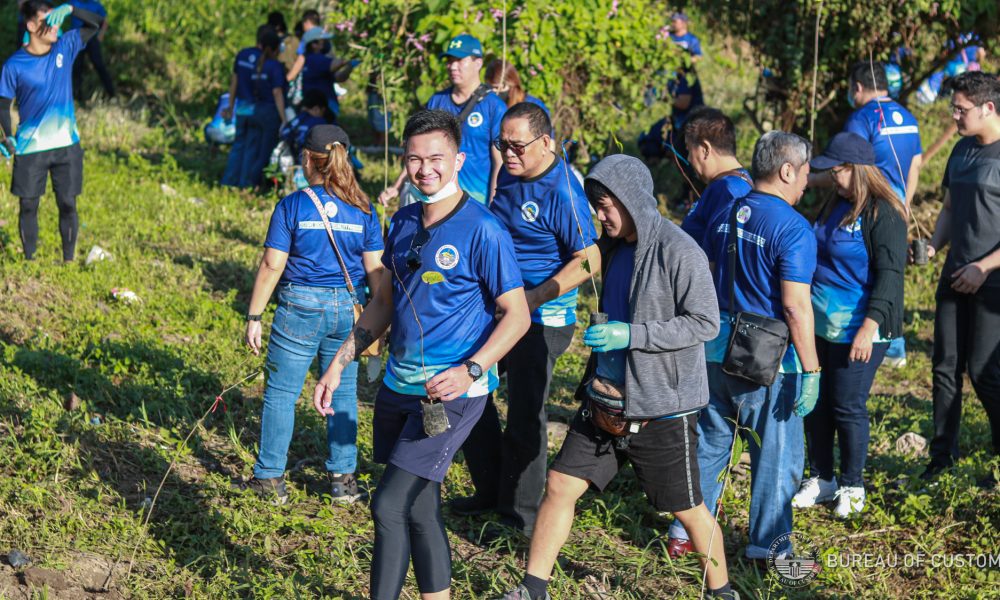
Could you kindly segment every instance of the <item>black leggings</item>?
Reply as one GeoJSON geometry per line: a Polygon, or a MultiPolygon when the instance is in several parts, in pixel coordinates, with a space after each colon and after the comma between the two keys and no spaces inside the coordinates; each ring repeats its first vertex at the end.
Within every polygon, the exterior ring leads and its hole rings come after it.
{"type": "MultiPolygon", "coordinates": [[[[78,219],[75,196],[68,197],[57,195],[56,199],[59,212],[59,227],[62,241],[63,257],[64,261],[73,261],[78,231],[78,219]]],[[[32,198],[20,198],[19,229],[25,257],[29,260],[33,259],[37,246],[39,229],[38,224],[38,211],[40,200],[39,196],[32,198]]]]}
{"type": "Polygon", "coordinates": [[[378,485],[371,508],[375,524],[375,543],[371,577],[371,600],[396,600],[401,593],[411,557],[418,587],[421,593],[442,592],[450,587],[451,579],[450,549],[440,510],[440,483],[413,475],[393,465],[389,465],[378,485]]]}

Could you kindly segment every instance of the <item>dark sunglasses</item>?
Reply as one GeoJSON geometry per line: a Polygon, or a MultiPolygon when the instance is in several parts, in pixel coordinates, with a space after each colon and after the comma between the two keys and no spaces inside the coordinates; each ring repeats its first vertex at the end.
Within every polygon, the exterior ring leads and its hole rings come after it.
{"type": "Polygon", "coordinates": [[[513,143],[497,138],[492,141],[492,145],[502,154],[506,152],[509,148],[518,157],[523,156],[527,147],[545,135],[546,134],[542,134],[527,143],[513,143]]]}
{"type": "Polygon", "coordinates": [[[414,272],[421,268],[422,264],[420,253],[423,247],[430,240],[430,234],[426,229],[420,228],[412,239],[410,247],[405,258],[407,267],[410,272],[414,272]]]}

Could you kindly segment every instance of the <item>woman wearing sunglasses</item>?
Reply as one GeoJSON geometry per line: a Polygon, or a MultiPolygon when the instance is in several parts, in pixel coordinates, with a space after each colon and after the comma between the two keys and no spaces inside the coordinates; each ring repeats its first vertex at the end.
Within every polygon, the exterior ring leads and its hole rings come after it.
{"type": "Polygon", "coordinates": [[[818,249],[817,266],[812,286],[817,351],[823,374],[817,406],[805,419],[810,474],[792,500],[793,508],[804,508],[836,498],[835,516],[845,518],[864,509],[863,471],[869,443],[869,419],[866,404],[875,374],[893,338],[903,335],[903,272],[907,258],[905,209],[877,166],[873,145],[856,133],[842,132],[834,137],[823,154],[810,162],[813,170],[828,171],[836,187],[836,196],[825,205],[814,227],[818,249]],[[840,439],[840,479],[834,477],[834,436],[840,439]]]}
{"type": "MultiPolygon", "coordinates": [[[[346,132],[334,125],[315,125],[306,136],[301,165],[310,187],[283,198],[273,212],[247,316],[246,342],[256,355],[261,349],[261,316],[275,287],[279,286],[278,303],[267,351],[267,377],[261,426],[260,449],[253,476],[244,486],[283,505],[288,497],[283,477],[293,431],[295,405],[316,354],[324,371],[353,328],[355,299],[349,288],[363,290],[367,280],[374,294],[381,275],[382,235],[377,213],[356,181],[348,154],[349,142],[346,132]]],[[[357,451],[356,361],[352,359],[343,365],[343,383],[333,397],[333,409],[326,419],[329,454],[325,466],[331,478],[331,492],[334,502],[351,502],[359,496],[355,475],[357,451]]]]}

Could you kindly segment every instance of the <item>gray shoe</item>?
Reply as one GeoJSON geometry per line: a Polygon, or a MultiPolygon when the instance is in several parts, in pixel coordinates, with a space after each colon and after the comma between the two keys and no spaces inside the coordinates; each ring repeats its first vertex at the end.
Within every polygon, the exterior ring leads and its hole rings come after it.
{"type": "MultiPolygon", "coordinates": [[[[508,592],[496,600],[531,600],[531,598],[528,590],[523,584],[508,592]]],[[[546,593],[545,600],[551,600],[550,594],[546,593]]]]}
{"type": "Polygon", "coordinates": [[[355,475],[351,472],[350,474],[330,475],[331,487],[331,498],[334,503],[343,504],[351,504],[360,498],[360,494],[355,475]]]}
{"type": "Polygon", "coordinates": [[[242,482],[238,487],[242,490],[250,490],[260,497],[271,502],[271,504],[278,506],[285,505],[288,501],[289,497],[283,477],[260,479],[253,477],[246,481],[242,482]]]}

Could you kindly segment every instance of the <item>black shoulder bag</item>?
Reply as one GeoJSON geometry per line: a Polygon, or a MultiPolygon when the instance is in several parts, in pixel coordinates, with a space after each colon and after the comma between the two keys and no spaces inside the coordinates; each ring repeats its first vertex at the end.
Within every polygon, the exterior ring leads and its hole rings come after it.
{"type": "MultiPolygon", "coordinates": [[[[730,375],[742,378],[759,385],[766,386],[772,385],[776,379],[790,336],[787,324],[783,321],[766,316],[740,310],[731,319],[732,329],[722,367],[723,371],[730,375]]],[[[737,224],[737,214],[740,207],[740,201],[736,200],[729,216],[729,230],[727,238],[729,306],[731,315],[735,309],[735,274],[738,263],[737,258],[739,244],[737,224]]]]}

